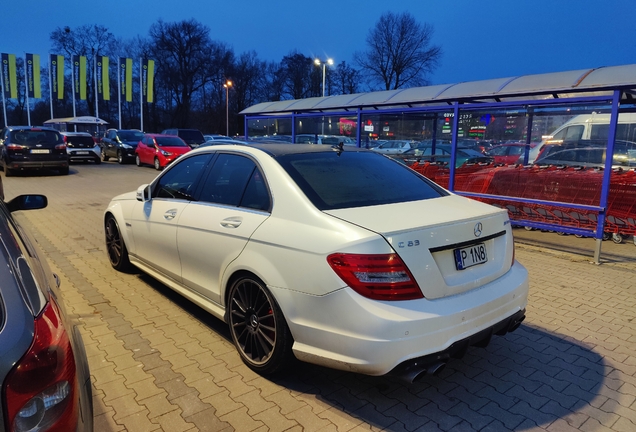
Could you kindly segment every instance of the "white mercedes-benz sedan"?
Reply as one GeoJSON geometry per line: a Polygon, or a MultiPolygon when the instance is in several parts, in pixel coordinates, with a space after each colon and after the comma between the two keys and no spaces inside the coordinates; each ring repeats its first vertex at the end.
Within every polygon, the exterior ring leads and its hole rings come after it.
{"type": "Polygon", "coordinates": [[[471,345],[486,346],[492,335],[514,331],[524,319],[528,293],[528,273],[515,259],[511,225],[506,211],[448,192],[402,164],[369,150],[347,147],[294,144],[261,144],[257,145],[223,145],[200,148],[180,157],[150,184],[114,198],[104,213],[105,241],[112,267],[123,272],[137,267],[226,322],[241,359],[253,370],[264,375],[280,371],[294,357],[306,362],[371,375],[394,374],[410,382],[426,373],[438,373],[451,357],[461,357],[471,345]]]}

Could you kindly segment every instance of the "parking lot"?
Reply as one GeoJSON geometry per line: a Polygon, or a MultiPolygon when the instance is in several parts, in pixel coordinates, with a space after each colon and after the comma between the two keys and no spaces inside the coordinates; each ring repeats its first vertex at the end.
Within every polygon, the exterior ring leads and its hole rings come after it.
{"type": "Polygon", "coordinates": [[[590,264],[584,248],[593,240],[519,231],[516,257],[530,272],[530,295],[526,320],[516,332],[493,338],[488,348],[471,348],[463,359],[451,361],[439,376],[429,376],[410,386],[388,377],[368,377],[300,363],[284,374],[271,379],[260,377],[244,366],[232,344],[225,324],[144,274],[122,274],[112,269],[105,254],[102,213],[113,196],[150,182],[158,172],[153,169],[107,162],[100,164],[72,164],[69,176],[39,174],[2,178],[7,198],[26,193],[41,193],[49,196],[48,208],[23,213],[29,228],[45,251],[54,272],[60,276],[68,313],[81,326],[90,362],[93,387],[96,431],[256,431],[351,431],[374,430],[401,431],[503,431],[507,430],[592,431],[636,431],[636,248],[630,239],[621,245],[603,244],[607,257],[601,266],[590,264]]]}

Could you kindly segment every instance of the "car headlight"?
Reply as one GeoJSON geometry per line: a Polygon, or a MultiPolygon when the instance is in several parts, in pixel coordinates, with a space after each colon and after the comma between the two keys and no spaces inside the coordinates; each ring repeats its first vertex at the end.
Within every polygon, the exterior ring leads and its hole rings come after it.
{"type": "Polygon", "coordinates": [[[173,154],[164,150],[160,150],[160,153],[164,156],[170,156],[173,154]]]}
{"type": "Polygon", "coordinates": [[[122,148],[126,149],[130,149],[134,148],[130,145],[123,143],[121,144],[122,148]]]}

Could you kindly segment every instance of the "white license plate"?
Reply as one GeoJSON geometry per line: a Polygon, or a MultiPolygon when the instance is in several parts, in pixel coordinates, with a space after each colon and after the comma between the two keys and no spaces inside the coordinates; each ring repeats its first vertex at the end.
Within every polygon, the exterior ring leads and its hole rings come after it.
{"type": "Polygon", "coordinates": [[[33,154],[46,154],[50,153],[50,150],[48,149],[32,149],[30,152],[33,154]]]}
{"type": "Polygon", "coordinates": [[[463,270],[470,267],[475,265],[480,264],[487,262],[487,256],[485,244],[481,243],[468,247],[455,249],[454,253],[456,265],[457,270],[463,270]]]}
{"type": "Polygon", "coordinates": [[[87,151],[77,151],[72,154],[79,155],[87,155],[90,153],[87,151]]]}

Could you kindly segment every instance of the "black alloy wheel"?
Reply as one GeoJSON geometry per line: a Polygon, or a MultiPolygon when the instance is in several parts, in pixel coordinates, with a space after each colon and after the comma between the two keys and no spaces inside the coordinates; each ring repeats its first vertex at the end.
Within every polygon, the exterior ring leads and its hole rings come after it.
{"type": "Polygon", "coordinates": [[[126,246],[120,232],[118,224],[114,217],[111,215],[107,217],[105,225],[105,237],[106,247],[110,262],[112,267],[119,271],[126,272],[132,269],[130,262],[126,246]]]}
{"type": "Polygon", "coordinates": [[[293,339],[279,306],[262,282],[250,276],[240,278],[233,283],[230,289],[228,301],[228,321],[233,341],[243,361],[249,368],[262,375],[272,374],[280,370],[288,364],[293,357],[291,349],[293,343],[293,339]]]}
{"type": "Polygon", "coordinates": [[[119,164],[123,164],[125,161],[125,159],[122,151],[120,149],[117,153],[117,160],[119,164]]]}

